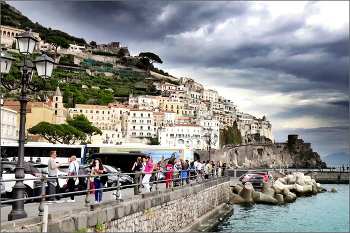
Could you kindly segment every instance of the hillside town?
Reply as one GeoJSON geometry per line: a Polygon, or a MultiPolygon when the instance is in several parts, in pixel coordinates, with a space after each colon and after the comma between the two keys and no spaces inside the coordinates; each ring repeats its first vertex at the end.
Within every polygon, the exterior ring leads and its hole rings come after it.
{"type": "MultiPolygon", "coordinates": [[[[184,77],[179,78],[164,76],[151,71],[150,74],[158,78],[152,83],[160,95],[156,96],[144,95],[134,95],[130,93],[127,103],[119,103],[115,101],[107,106],[76,104],[74,108],[64,108],[61,89],[58,86],[52,98],[42,102],[28,102],[27,111],[26,131],[40,122],[44,121],[54,124],[64,124],[67,116],[73,117],[80,114],[84,114],[92,124],[101,130],[104,134],[92,136],[91,143],[99,144],[146,143],[143,139],[147,137],[158,138],[160,145],[175,146],[181,144],[194,149],[207,149],[204,137],[210,127],[212,136],[219,135],[219,130],[233,126],[235,121],[242,135],[243,143],[251,142],[256,134],[261,136],[273,142],[272,126],[265,116],[258,118],[248,113],[241,112],[232,100],[223,97],[215,90],[207,89],[201,84],[193,79],[184,77]],[[163,77],[175,81],[178,85],[164,81],[163,77]]],[[[19,112],[20,108],[19,101],[12,101],[2,100],[1,108],[2,112],[1,132],[2,144],[11,143],[18,141],[19,112]]],[[[100,55],[87,54],[84,46],[77,46],[72,43],[68,49],[58,49],[61,54],[75,54],[74,61],[79,64],[79,60],[88,57],[93,60],[107,59],[100,55]]],[[[2,43],[12,44],[15,36],[25,30],[5,26],[1,26],[1,37],[2,43]]],[[[121,42],[114,42],[107,44],[97,45],[95,49],[115,53],[122,49],[121,42]]],[[[51,46],[40,39],[38,33],[33,33],[39,40],[35,47],[35,51],[54,50],[51,46]]],[[[27,135],[29,141],[37,141],[42,142],[46,139],[33,135],[27,135]]],[[[213,149],[219,149],[219,141],[212,146],[213,149]]],[[[87,68],[86,73],[92,73],[87,68]]],[[[131,56],[128,52],[125,56],[131,56]]]]}

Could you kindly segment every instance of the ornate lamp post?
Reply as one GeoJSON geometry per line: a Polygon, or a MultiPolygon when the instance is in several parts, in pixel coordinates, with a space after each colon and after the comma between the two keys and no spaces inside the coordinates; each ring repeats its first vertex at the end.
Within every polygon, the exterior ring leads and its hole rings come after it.
{"type": "Polygon", "coordinates": [[[209,161],[211,161],[211,157],[210,159],[211,153],[211,146],[214,145],[212,146],[216,145],[216,144],[218,140],[218,135],[216,134],[212,135],[213,128],[212,130],[211,126],[210,128],[207,128],[208,133],[205,133],[204,138],[206,143],[209,148],[209,161]]]}
{"type": "MultiPolygon", "coordinates": [[[[25,134],[26,112],[26,108],[28,100],[27,97],[27,89],[38,91],[43,89],[45,85],[45,79],[51,77],[54,64],[53,60],[45,54],[35,59],[37,74],[39,78],[33,81],[32,78],[34,67],[29,60],[29,54],[32,54],[35,44],[38,40],[30,33],[30,29],[26,28],[24,32],[15,37],[17,41],[17,47],[24,56],[24,61],[19,65],[20,77],[16,77],[11,79],[4,79],[9,73],[12,63],[15,59],[11,55],[6,52],[6,48],[5,47],[1,53],[1,72],[2,76],[1,83],[7,90],[13,90],[21,88],[21,98],[19,99],[20,105],[20,121],[19,136],[18,159],[15,175],[15,179],[22,179],[25,177],[24,172],[24,152],[25,134]]],[[[12,202],[12,210],[8,216],[8,221],[28,217],[24,209],[24,200],[12,202]]],[[[17,180],[13,188],[13,198],[16,199],[24,198],[24,193],[25,187],[22,180],[17,180]]]]}

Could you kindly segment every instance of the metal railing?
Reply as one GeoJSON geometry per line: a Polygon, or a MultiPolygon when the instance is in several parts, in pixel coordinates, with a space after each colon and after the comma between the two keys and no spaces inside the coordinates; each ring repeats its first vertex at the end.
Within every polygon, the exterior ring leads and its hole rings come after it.
{"type": "Polygon", "coordinates": [[[32,200],[40,198],[40,203],[38,208],[39,212],[38,216],[43,218],[44,212],[44,204],[47,197],[56,197],[60,195],[65,196],[69,196],[72,194],[76,194],[85,193],[85,206],[89,208],[90,204],[89,196],[92,191],[107,190],[117,190],[116,195],[116,200],[117,202],[121,201],[120,194],[120,189],[122,188],[138,186],[138,194],[142,193],[141,187],[146,184],[155,183],[155,190],[158,191],[159,187],[157,186],[161,183],[166,183],[167,181],[170,189],[176,182],[176,186],[183,186],[184,181],[188,184],[193,180],[195,180],[197,185],[201,181],[210,181],[216,178],[228,176],[228,169],[223,168],[221,173],[217,173],[215,169],[208,173],[204,173],[204,169],[198,170],[197,168],[193,169],[188,168],[187,170],[178,169],[170,172],[168,171],[160,171],[160,170],[149,172],[139,172],[140,176],[140,182],[131,184],[124,185],[120,185],[121,174],[130,175],[137,174],[135,173],[121,173],[120,168],[118,168],[116,173],[111,173],[95,175],[91,174],[83,175],[66,176],[48,177],[46,172],[42,170],[42,176],[38,177],[17,179],[5,179],[1,180],[1,183],[9,182],[18,180],[27,181],[34,180],[41,180],[41,195],[37,196],[34,196],[34,184],[33,187],[33,196],[31,197],[14,199],[9,200],[1,201],[1,204],[10,203],[21,201],[32,200]],[[86,190],[51,194],[47,195],[46,193],[47,179],[54,179],[80,178],[80,177],[88,179],[87,180],[86,190]],[[100,177],[105,176],[110,176],[113,175],[117,175],[117,186],[98,188],[90,189],[90,182],[91,184],[90,178],[100,177]],[[158,178],[154,181],[143,182],[142,179],[146,174],[151,174],[158,178]],[[164,172],[170,174],[170,178],[166,175],[165,179],[159,180],[159,174],[164,172]],[[186,171],[187,176],[182,176],[182,172],[186,171]]]}

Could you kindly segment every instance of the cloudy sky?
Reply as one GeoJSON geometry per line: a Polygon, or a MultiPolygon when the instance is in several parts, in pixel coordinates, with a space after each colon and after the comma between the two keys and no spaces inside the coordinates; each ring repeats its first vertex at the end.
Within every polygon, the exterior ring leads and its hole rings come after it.
{"type": "Polygon", "coordinates": [[[349,2],[324,1],[320,2],[292,2],[288,1],[274,2],[198,1],[165,2],[161,1],[149,2],[123,1],[99,2],[21,1],[7,1],[34,22],[66,32],[72,36],[84,38],[88,43],[93,40],[99,44],[113,42],[121,42],[122,46],[127,46],[133,57],[141,52],[152,52],[157,54],[164,62],[156,66],[174,76],[191,78],[208,88],[217,90],[219,94],[233,101],[240,110],[260,118],[265,115],[272,124],[276,142],[285,142],[289,134],[297,134],[306,142],[311,142],[313,149],[322,156],[335,152],[349,152],[349,2]]]}

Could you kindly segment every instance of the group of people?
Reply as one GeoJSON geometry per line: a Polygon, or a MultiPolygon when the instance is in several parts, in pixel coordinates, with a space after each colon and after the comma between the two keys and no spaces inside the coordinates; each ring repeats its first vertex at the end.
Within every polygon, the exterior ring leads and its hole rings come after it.
{"type": "Polygon", "coordinates": [[[160,162],[153,164],[149,155],[144,158],[138,157],[131,170],[134,172],[134,194],[137,195],[139,194],[140,185],[140,181],[142,178],[142,185],[146,190],[146,192],[151,192],[153,184],[158,178],[157,176],[158,172],[162,172],[165,171],[166,187],[167,188],[171,187],[179,182],[189,184],[191,180],[195,179],[196,175],[203,179],[207,179],[211,176],[216,176],[220,177],[224,174],[226,167],[226,162],[217,161],[216,165],[213,161],[206,160],[201,163],[200,160],[190,162],[189,160],[176,160],[168,160],[167,165],[163,168],[160,162]],[[180,169],[181,171],[181,181],[180,178],[180,169]]]}
{"type": "MultiPolygon", "coordinates": [[[[2,161],[10,161],[7,154],[4,154],[1,160],[2,161]]],[[[41,161],[41,159],[39,156],[35,162],[38,163],[42,162],[41,161]]],[[[16,156],[13,156],[12,160],[11,161],[18,162],[17,161],[17,160],[16,156]]],[[[33,158],[34,157],[30,157],[30,160],[28,162],[34,163],[33,158]]]]}

